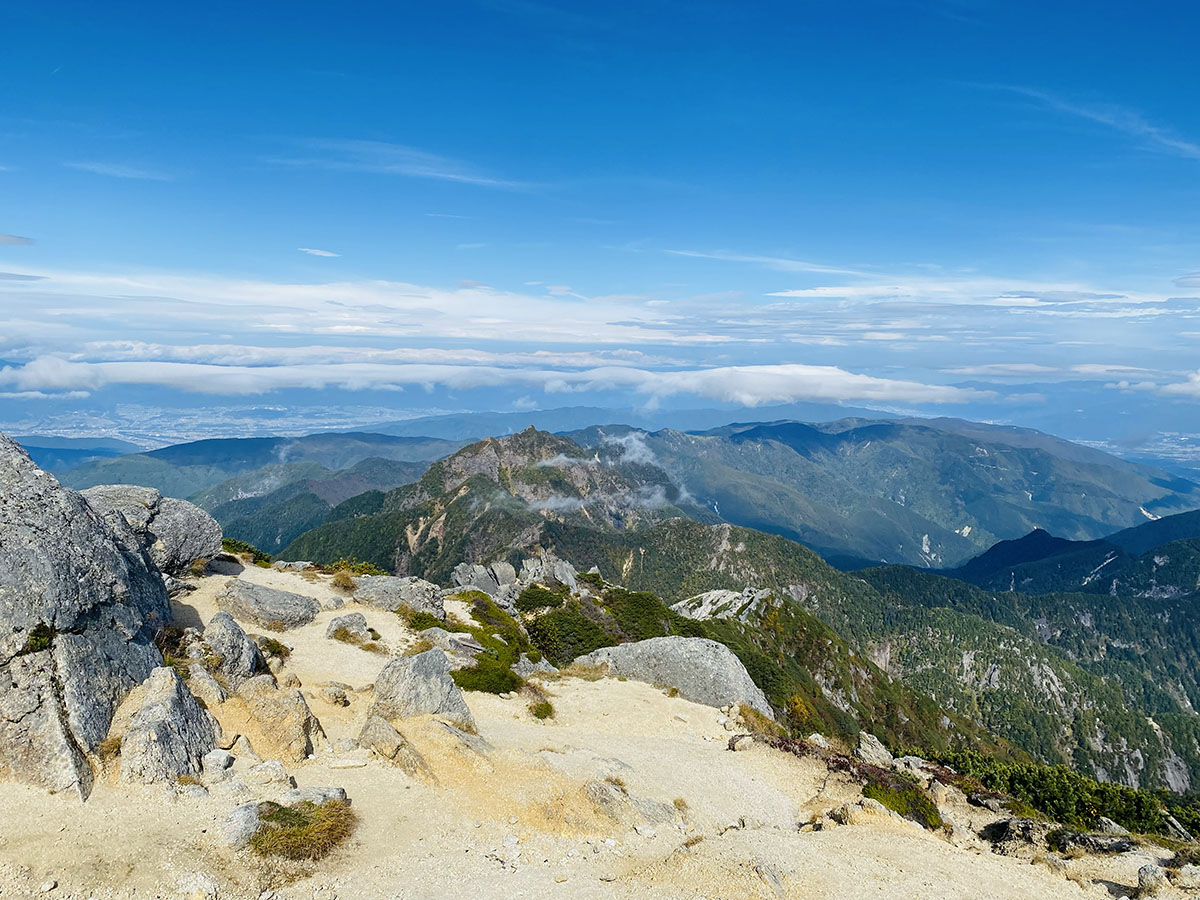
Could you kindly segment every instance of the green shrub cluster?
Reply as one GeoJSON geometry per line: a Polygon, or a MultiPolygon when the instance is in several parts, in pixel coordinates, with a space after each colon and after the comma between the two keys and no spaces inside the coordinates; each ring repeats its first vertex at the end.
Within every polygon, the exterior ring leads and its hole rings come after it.
{"type": "MultiPolygon", "coordinates": [[[[518,690],[525,681],[511,669],[522,653],[532,650],[528,637],[514,618],[497,606],[487,594],[477,591],[467,591],[456,595],[457,599],[471,602],[470,613],[476,624],[472,626],[454,622],[436,623],[448,630],[471,634],[485,648],[477,657],[475,665],[452,672],[452,678],[461,689],[497,693],[503,693],[518,690]]],[[[414,615],[414,620],[422,614],[414,615]]]]}
{"type": "Polygon", "coordinates": [[[888,809],[932,831],[942,827],[943,821],[936,805],[922,789],[916,780],[910,776],[889,772],[872,773],[863,789],[864,797],[875,799],[888,809]]]}
{"type": "Polygon", "coordinates": [[[542,615],[528,625],[530,641],[556,667],[568,664],[578,657],[600,648],[614,645],[618,642],[604,629],[581,612],[577,601],[573,601],[563,607],[542,615]]]}
{"type": "Polygon", "coordinates": [[[1072,827],[1091,829],[1096,827],[1100,817],[1107,817],[1133,832],[1151,834],[1164,832],[1166,827],[1162,795],[1148,790],[1101,782],[1065,767],[1000,761],[977,751],[958,751],[941,754],[937,761],[975,779],[985,788],[1011,795],[1051,819],[1072,827]]]}
{"type": "Polygon", "coordinates": [[[261,567],[269,567],[272,561],[272,556],[249,543],[238,539],[225,537],[222,541],[222,548],[225,552],[240,556],[249,556],[254,564],[261,567]]]}
{"type": "Polygon", "coordinates": [[[322,567],[327,571],[331,573],[346,572],[352,575],[360,575],[383,576],[391,573],[371,563],[360,561],[356,559],[340,558],[334,562],[322,567]]]}
{"type": "Polygon", "coordinates": [[[536,718],[540,720],[551,718],[556,714],[552,704],[547,700],[541,700],[530,704],[529,709],[530,713],[536,718]]]}
{"type": "Polygon", "coordinates": [[[519,595],[514,604],[517,609],[523,611],[533,611],[542,609],[562,607],[565,599],[562,594],[552,591],[540,585],[535,584],[528,587],[519,595]]]}

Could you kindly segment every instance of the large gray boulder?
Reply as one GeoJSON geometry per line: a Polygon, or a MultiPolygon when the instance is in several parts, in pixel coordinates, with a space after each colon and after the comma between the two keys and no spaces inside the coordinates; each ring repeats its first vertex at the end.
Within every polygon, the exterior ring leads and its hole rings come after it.
{"type": "Polygon", "coordinates": [[[413,576],[398,577],[394,576],[361,576],[356,579],[355,599],[361,603],[394,612],[404,606],[418,612],[426,612],[444,621],[446,616],[440,589],[435,584],[413,576]]]}
{"type": "Polygon", "coordinates": [[[692,637],[666,636],[599,649],[574,661],[580,665],[607,665],[610,674],[658,685],[674,687],[684,699],[716,707],[737,703],[748,706],[773,719],[773,712],[763,693],[751,679],[742,663],[728,647],[713,640],[692,637]]]}
{"type": "Polygon", "coordinates": [[[274,631],[283,631],[310,623],[320,611],[320,604],[314,598],[237,579],[231,582],[217,598],[218,607],[237,618],[274,631]]]}
{"type": "Polygon", "coordinates": [[[391,722],[425,714],[437,716],[472,733],[476,730],[475,722],[460,690],[451,677],[451,668],[446,655],[441,649],[436,647],[419,654],[393,659],[383,668],[374,685],[370,714],[391,722]]]}
{"type": "Polygon", "coordinates": [[[197,560],[212,558],[221,552],[222,531],[219,524],[205,511],[187,501],[163,496],[157,489],[128,485],[98,485],[83,491],[83,495],[94,509],[107,519],[118,516],[124,519],[159,568],[168,575],[181,575],[197,560]]]}
{"type": "Polygon", "coordinates": [[[117,716],[119,721],[130,706],[128,723],[114,722],[114,731],[121,731],[120,776],[123,781],[151,783],[170,781],[183,774],[199,774],[204,756],[215,748],[216,737],[212,717],[199,703],[172,667],[155,668],[146,683],[131,693],[117,716]]]}
{"type": "Polygon", "coordinates": [[[92,771],[85,758],[107,736],[114,712],[128,691],[145,680],[162,661],[152,636],[169,621],[169,605],[163,579],[126,524],[116,530],[77,493],[64,488],[50,475],[40,470],[16,443],[0,433],[0,776],[37,784],[54,791],[75,791],[85,798],[92,785],[92,771]]]}
{"type": "Polygon", "coordinates": [[[251,640],[228,612],[218,612],[209,622],[204,632],[204,639],[214,655],[220,658],[216,668],[224,677],[230,688],[236,690],[242,683],[267,669],[267,664],[257,644],[251,640]]]}

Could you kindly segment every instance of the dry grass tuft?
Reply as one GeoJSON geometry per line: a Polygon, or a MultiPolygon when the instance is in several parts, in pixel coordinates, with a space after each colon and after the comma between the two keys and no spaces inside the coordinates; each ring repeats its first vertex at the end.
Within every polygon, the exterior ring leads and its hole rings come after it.
{"type": "Polygon", "coordinates": [[[532,677],[542,681],[555,681],[570,678],[574,678],[589,681],[598,681],[607,674],[607,667],[603,665],[589,665],[573,663],[554,672],[536,672],[532,677]]]}
{"type": "Polygon", "coordinates": [[[334,573],[329,584],[334,589],[346,593],[353,593],[356,589],[356,583],[353,577],[349,571],[343,569],[334,573]]]}
{"type": "Polygon", "coordinates": [[[754,708],[744,705],[739,708],[740,718],[747,729],[753,734],[774,737],[785,737],[787,733],[785,729],[754,708]]]}
{"type": "Polygon", "coordinates": [[[358,824],[358,816],[345,801],[332,800],[318,806],[306,801],[287,807],[270,803],[264,804],[259,830],[252,837],[250,843],[255,852],[264,856],[274,856],[294,860],[317,860],[323,858],[352,835],[358,824]]]}
{"type": "Polygon", "coordinates": [[[432,642],[426,639],[420,639],[415,641],[406,648],[403,655],[408,656],[414,656],[434,648],[435,646],[432,642]]]}

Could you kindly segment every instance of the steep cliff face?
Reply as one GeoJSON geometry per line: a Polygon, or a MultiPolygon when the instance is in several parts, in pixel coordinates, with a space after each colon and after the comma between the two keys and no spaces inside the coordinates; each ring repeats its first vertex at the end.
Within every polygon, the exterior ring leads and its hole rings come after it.
{"type": "Polygon", "coordinates": [[[37,468],[17,444],[0,434],[0,770],[10,776],[58,791],[74,790],[87,795],[93,776],[86,757],[106,735],[115,708],[132,687],[142,682],[162,660],[152,641],[155,630],[168,622],[169,610],[163,579],[134,534],[120,519],[110,524],[77,493],[63,488],[53,477],[37,468]]]}

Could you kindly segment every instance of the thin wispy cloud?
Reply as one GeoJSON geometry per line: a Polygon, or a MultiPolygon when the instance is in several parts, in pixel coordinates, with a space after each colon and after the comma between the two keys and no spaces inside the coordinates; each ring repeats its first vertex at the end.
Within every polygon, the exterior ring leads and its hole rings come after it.
{"type": "Polygon", "coordinates": [[[34,239],[27,237],[11,234],[0,233],[0,245],[31,245],[35,243],[34,239]]]}
{"type": "Polygon", "coordinates": [[[984,85],[988,88],[1010,92],[1034,100],[1049,109],[1099,124],[1137,139],[1148,149],[1190,159],[1200,160],[1200,143],[1183,138],[1170,129],[1152,123],[1136,110],[1114,104],[1076,102],[1046,91],[1021,86],[1003,85],[984,85]]]}
{"type": "Polygon", "coordinates": [[[724,251],[714,251],[708,252],[689,250],[667,249],[666,253],[677,256],[761,265],[774,270],[790,272],[802,272],[826,274],[863,275],[867,273],[856,270],[826,265],[809,261],[783,257],[741,254],[724,251]]]}
{"type": "Polygon", "coordinates": [[[273,157],[268,161],[281,165],[384,174],[440,180],[500,189],[521,190],[531,187],[528,183],[498,177],[463,162],[405,145],[378,141],[362,140],[313,139],[300,142],[302,147],[311,155],[288,157],[273,157]]]}
{"type": "Polygon", "coordinates": [[[63,163],[66,167],[99,175],[121,179],[159,181],[163,182],[172,180],[172,176],[160,171],[153,170],[117,163],[93,162],[71,162],[63,163]]]}
{"type": "Polygon", "coordinates": [[[339,253],[323,249],[315,248],[301,247],[297,249],[301,252],[312,256],[333,258],[342,256],[339,253]]]}

